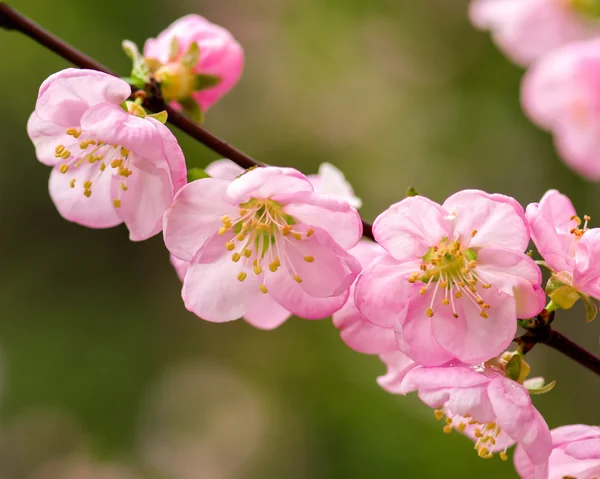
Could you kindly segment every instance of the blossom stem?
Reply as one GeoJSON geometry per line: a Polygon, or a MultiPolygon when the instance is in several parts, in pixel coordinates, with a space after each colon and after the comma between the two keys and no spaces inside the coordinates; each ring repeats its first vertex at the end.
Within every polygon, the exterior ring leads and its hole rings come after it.
{"type": "MultiPolygon", "coordinates": [[[[78,67],[100,71],[115,76],[116,74],[92,58],[84,54],[17,11],[4,2],[0,2],[0,28],[17,31],[27,36],[43,46],[67,60],[78,67]]],[[[166,111],[168,115],[167,121],[215,152],[233,161],[240,166],[246,169],[264,165],[242,151],[226,142],[170,107],[162,98],[158,85],[153,85],[153,94],[144,105],[150,110],[156,113],[166,111]]],[[[363,236],[374,240],[371,224],[363,220],[363,236]]],[[[138,91],[132,85],[132,92],[138,91]]]]}

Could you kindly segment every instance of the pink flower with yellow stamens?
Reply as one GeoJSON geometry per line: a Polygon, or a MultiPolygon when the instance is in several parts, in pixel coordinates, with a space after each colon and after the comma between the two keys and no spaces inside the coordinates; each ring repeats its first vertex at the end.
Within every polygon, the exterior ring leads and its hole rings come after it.
{"type": "Polygon", "coordinates": [[[293,314],[310,319],[324,318],[341,307],[348,297],[348,290],[360,270],[360,263],[346,251],[357,243],[362,233],[362,226],[357,211],[346,202],[314,193],[313,186],[304,175],[290,168],[263,167],[250,170],[232,181],[207,177],[188,184],[176,195],[173,205],[165,214],[164,233],[166,246],[176,258],[190,263],[184,279],[183,298],[187,308],[206,320],[217,322],[235,320],[251,311],[265,314],[264,321],[272,321],[270,314],[273,302],[293,314]]]}
{"type": "Polygon", "coordinates": [[[399,349],[421,365],[436,366],[455,359],[468,364],[476,364],[499,354],[512,340],[516,331],[516,319],[533,317],[543,309],[545,297],[541,286],[541,270],[524,252],[529,242],[529,231],[522,207],[513,198],[474,190],[466,190],[450,196],[442,206],[421,196],[409,197],[392,206],[376,219],[373,228],[375,240],[391,254],[372,262],[358,278],[355,293],[355,302],[362,314],[375,325],[395,329],[399,349]]]}
{"type": "Polygon", "coordinates": [[[124,222],[130,231],[130,238],[135,241],[145,239],[158,233],[162,227],[162,217],[176,193],[186,182],[186,169],[184,156],[174,136],[162,123],[150,117],[142,118],[130,114],[120,106],[130,96],[131,88],[123,80],[100,72],[88,70],[66,69],[49,77],[41,86],[35,110],[28,121],[28,133],[35,146],[38,159],[43,163],[53,167],[49,184],[50,194],[59,212],[65,219],[93,228],[109,228],[124,222]]]}

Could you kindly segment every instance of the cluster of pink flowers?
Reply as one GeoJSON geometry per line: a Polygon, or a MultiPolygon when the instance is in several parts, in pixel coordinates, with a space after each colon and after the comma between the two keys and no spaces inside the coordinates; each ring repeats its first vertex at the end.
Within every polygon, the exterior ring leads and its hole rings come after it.
{"type": "Polygon", "coordinates": [[[576,0],[471,0],[471,19],[477,27],[490,30],[496,43],[514,61],[529,68],[522,82],[522,105],[525,112],[535,124],[553,134],[557,150],[562,159],[579,174],[592,181],[600,181],[600,10],[596,2],[576,0]]]}
{"type": "MultiPolygon", "coordinates": [[[[512,197],[475,190],[460,191],[439,204],[420,195],[406,197],[379,215],[373,226],[374,242],[362,240],[363,226],[357,210],[362,204],[339,169],[323,163],[317,175],[306,176],[294,169],[269,166],[245,170],[225,158],[207,166],[206,177],[188,183],[185,157],[173,134],[163,124],[164,116],[147,114],[125,81],[96,71],[67,69],[50,76],[42,85],[27,128],[40,162],[53,167],[49,186],[52,199],[63,218],[96,229],[126,224],[132,241],[143,240],[161,232],[181,283],[184,306],[202,319],[217,323],[243,318],[260,329],[274,329],[293,315],[308,319],[332,318],[346,345],[360,352],[379,355],[389,372],[378,381],[385,390],[402,395],[415,391],[444,423],[444,432],[457,430],[473,440],[478,455],[486,459],[496,454],[507,461],[507,449],[516,443],[515,465],[523,478],[594,477],[600,469],[600,429],[589,426],[571,426],[551,431],[531,401],[530,390],[544,391],[541,379],[527,379],[529,370],[521,351],[506,352],[517,332],[517,320],[534,318],[544,310],[546,300],[540,267],[526,252],[532,239],[552,274],[545,290],[552,299],[546,309],[569,308],[579,299],[600,298],[600,233],[579,218],[567,197],[553,190],[525,209],[512,197]]],[[[191,100],[204,112],[235,84],[242,70],[243,52],[229,32],[193,15],[180,20],[145,45],[148,67],[164,87],[173,104],[189,112],[191,100]]],[[[528,110],[541,123],[561,134],[565,151],[578,151],[579,170],[590,173],[594,143],[586,136],[600,128],[600,98],[589,100],[597,82],[592,76],[600,59],[589,42],[575,47],[589,64],[583,72],[571,56],[559,51],[535,67],[525,85],[528,110]],[[576,72],[582,83],[575,91],[564,90],[564,78],[576,72]]],[[[568,7],[552,3],[545,19],[565,34],[558,38],[539,35],[527,51],[518,52],[542,2],[538,1],[483,0],[472,4],[477,23],[495,28],[498,42],[524,62],[563,41],[577,39],[591,32],[568,7]]]]}

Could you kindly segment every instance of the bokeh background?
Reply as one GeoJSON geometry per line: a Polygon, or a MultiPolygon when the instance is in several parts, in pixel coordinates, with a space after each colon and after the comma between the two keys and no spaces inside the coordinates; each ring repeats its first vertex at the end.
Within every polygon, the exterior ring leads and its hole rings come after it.
{"type": "MultiPolygon", "coordinates": [[[[36,161],[25,127],[40,84],[49,74],[68,66],[66,62],[19,34],[1,31],[0,36],[0,136],[2,172],[0,176],[0,350],[2,360],[0,442],[0,479],[181,479],[469,477],[516,478],[512,464],[480,460],[464,437],[444,435],[430,410],[413,397],[403,398],[384,393],[374,381],[385,369],[376,357],[362,356],[345,347],[330,321],[292,320],[273,332],[259,332],[242,321],[222,325],[205,323],[186,311],[180,298],[180,286],[160,237],[138,244],[130,243],[123,227],[98,232],[65,222],[56,212],[46,192],[49,169],[36,161]]],[[[556,156],[549,136],[533,127],[521,113],[518,99],[521,70],[508,62],[493,46],[487,34],[475,31],[467,21],[467,0],[178,0],[123,1],[17,0],[12,4],[52,31],[125,76],[129,67],[119,45],[125,37],[141,44],[180,16],[194,11],[230,29],[246,49],[247,66],[239,86],[208,114],[206,127],[266,163],[293,166],[312,174],[324,160],[341,167],[365,204],[361,214],[370,219],[403,196],[409,184],[436,201],[464,187],[511,194],[524,204],[537,200],[551,186],[570,195],[579,211],[600,220],[600,185],[589,184],[570,172],[556,156]]],[[[565,423],[598,423],[599,379],[559,354],[539,345],[530,355],[535,373],[559,383],[552,393],[534,399],[552,428],[565,423]]],[[[561,314],[556,326],[599,354],[599,324],[585,324],[579,305],[569,314],[561,314]]],[[[204,166],[217,156],[176,131],[191,166],[204,166]]]]}

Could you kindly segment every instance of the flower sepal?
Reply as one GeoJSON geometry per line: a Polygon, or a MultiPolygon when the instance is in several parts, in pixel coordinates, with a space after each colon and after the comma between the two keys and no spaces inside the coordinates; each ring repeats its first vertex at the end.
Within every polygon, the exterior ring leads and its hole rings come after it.
{"type": "Polygon", "coordinates": [[[123,77],[122,79],[128,83],[140,89],[145,89],[150,82],[150,77],[151,69],[135,43],[129,40],[123,40],[122,44],[122,48],[125,53],[132,61],[132,69],[129,77],[123,77]]]}
{"type": "Polygon", "coordinates": [[[530,365],[526,362],[524,357],[519,352],[506,352],[501,357],[501,362],[504,363],[504,373],[506,377],[515,381],[523,385],[531,370],[530,365]]]}
{"type": "Polygon", "coordinates": [[[523,386],[529,391],[530,395],[538,395],[545,394],[549,392],[554,388],[556,384],[556,379],[546,385],[543,377],[536,377],[524,381],[523,386]]]}
{"type": "Polygon", "coordinates": [[[578,291],[574,289],[568,281],[566,281],[558,275],[552,275],[546,285],[546,293],[557,306],[566,310],[572,308],[575,303],[580,299],[581,295],[578,291]]]}

